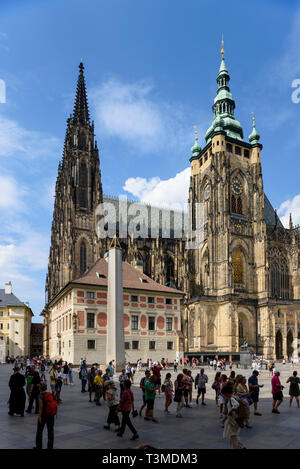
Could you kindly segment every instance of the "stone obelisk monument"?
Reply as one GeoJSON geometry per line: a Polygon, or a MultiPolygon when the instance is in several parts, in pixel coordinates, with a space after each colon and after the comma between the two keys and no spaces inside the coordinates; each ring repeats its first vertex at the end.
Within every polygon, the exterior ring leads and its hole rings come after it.
{"type": "Polygon", "coordinates": [[[124,318],[123,295],[122,262],[122,252],[118,241],[115,236],[111,244],[108,255],[108,284],[107,317],[107,330],[106,353],[106,360],[107,364],[110,360],[115,360],[116,371],[121,371],[125,364],[124,331],[124,318]]]}

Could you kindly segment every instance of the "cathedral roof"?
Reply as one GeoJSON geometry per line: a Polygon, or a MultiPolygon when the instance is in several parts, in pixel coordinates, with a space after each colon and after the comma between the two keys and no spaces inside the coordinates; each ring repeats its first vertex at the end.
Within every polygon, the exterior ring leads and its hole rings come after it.
{"type": "MultiPolygon", "coordinates": [[[[123,261],[122,263],[123,285],[123,289],[143,290],[171,294],[178,294],[183,295],[182,291],[162,285],[155,281],[127,262],[123,261]]],[[[83,284],[107,287],[108,271],[108,262],[101,257],[85,274],[71,283],[79,284],[83,284]]]]}
{"type": "Polygon", "coordinates": [[[281,222],[276,213],[272,205],[266,195],[264,193],[264,217],[267,225],[275,226],[276,222],[276,216],[277,218],[277,223],[279,227],[283,228],[282,222],[281,222]]]}

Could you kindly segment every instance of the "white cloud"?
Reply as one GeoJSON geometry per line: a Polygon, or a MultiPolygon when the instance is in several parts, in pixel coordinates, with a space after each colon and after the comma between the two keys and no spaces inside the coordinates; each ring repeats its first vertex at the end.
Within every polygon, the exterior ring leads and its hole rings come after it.
{"type": "Polygon", "coordinates": [[[126,180],[123,189],[128,192],[139,198],[140,201],[159,207],[165,207],[177,210],[182,210],[188,199],[188,193],[190,178],[190,168],[187,168],[176,174],[176,176],[166,180],[162,180],[158,177],[148,179],[139,177],[135,178],[130,178],[126,180]]]}
{"type": "Polygon", "coordinates": [[[0,116],[0,157],[9,157],[11,156],[24,158],[32,158],[46,156],[53,154],[57,156],[59,148],[60,142],[56,137],[49,137],[44,135],[39,132],[28,130],[20,126],[18,122],[7,118],[3,116],[0,116]]]}
{"type": "Polygon", "coordinates": [[[3,173],[0,177],[1,196],[0,199],[0,209],[3,210],[7,209],[17,211],[24,211],[25,207],[24,200],[23,200],[27,193],[27,189],[21,185],[17,183],[17,181],[12,177],[8,175],[3,175],[3,173]]]}
{"type": "Polygon", "coordinates": [[[144,81],[129,84],[123,83],[115,78],[110,78],[92,91],[90,102],[94,105],[97,124],[102,134],[106,133],[109,137],[115,137],[131,145],[141,153],[156,152],[167,148],[178,149],[178,146],[189,145],[192,140],[192,121],[188,127],[185,110],[177,103],[169,103],[161,99],[156,95],[153,87],[144,81]]]}
{"type": "Polygon", "coordinates": [[[300,195],[296,195],[292,200],[288,200],[282,203],[279,208],[278,210],[278,214],[284,226],[288,228],[289,226],[289,219],[290,213],[292,214],[292,218],[294,225],[300,225],[300,195]]]}

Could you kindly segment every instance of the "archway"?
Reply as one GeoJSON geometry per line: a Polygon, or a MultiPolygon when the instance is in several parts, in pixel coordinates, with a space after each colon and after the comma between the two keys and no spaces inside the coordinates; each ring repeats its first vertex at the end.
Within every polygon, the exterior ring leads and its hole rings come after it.
{"type": "Polygon", "coordinates": [[[289,359],[292,355],[293,356],[294,349],[293,344],[293,334],[291,330],[291,328],[288,332],[287,337],[287,355],[289,359]]]}
{"type": "Polygon", "coordinates": [[[280,330],[278,330],[276,334],[276,358],[278,359],[283,358],[283,352],[282,354],[283,348],[283,342],[282,335],[280,330]]]}

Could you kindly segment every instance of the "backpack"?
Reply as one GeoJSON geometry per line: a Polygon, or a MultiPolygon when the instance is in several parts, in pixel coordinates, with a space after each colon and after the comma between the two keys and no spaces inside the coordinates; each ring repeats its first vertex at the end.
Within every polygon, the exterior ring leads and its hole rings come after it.
{"type": "Polygon", "coordinates": [[[48,416],[52,416],[56,415],[58,410],[58,406],[57,402],[54,398],[53,394],[48,392],[44,394],[45,411],[45,415],[48,416]]]}

